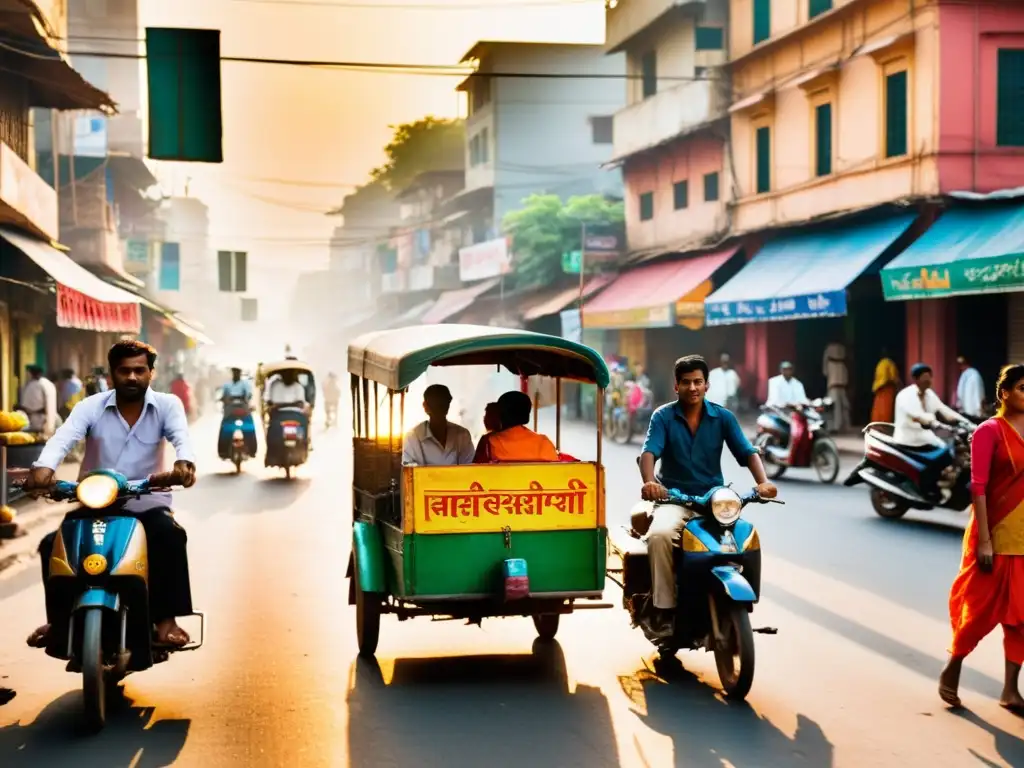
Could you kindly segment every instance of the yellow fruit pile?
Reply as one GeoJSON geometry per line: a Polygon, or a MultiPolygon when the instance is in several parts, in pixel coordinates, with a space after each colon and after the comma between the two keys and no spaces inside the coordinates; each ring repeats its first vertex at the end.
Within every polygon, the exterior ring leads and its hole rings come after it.
{"type": "Polygon", "coordinates": [[[26,445],[36,444],[38,438],[35,434],[24,432],[10,432],[8,433],[0,433],[0,444],[11,446],[26,445]]]}
{"type": "Polygon", "coordinates": [[[0,411],[0,433],[4,433],[19,432],[24,429],[29,425],[29,421],[26,415],[19,411],[0,411]]]}

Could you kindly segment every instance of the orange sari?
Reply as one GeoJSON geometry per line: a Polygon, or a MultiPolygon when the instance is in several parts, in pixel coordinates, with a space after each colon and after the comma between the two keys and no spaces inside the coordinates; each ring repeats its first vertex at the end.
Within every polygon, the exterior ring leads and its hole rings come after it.
{"type": "Polygon", "coordinates": [[[1004,648],[1006,659],[1014,664],[1024,664],[1024,438],[1003,418],[994,418],[984,423],[975,434],[972,446],[972,489],[975,494],[983,492],[986,496],[989,527],[994,553],[992,572],[982,572],[977,561],[977,523],[973,513],[964,536],[960,571],[952,586],[949,605],[953,637],[951,655],[961,657],[968,655],[984,637],[1001,624],[1004,630],[1004,648]]]}

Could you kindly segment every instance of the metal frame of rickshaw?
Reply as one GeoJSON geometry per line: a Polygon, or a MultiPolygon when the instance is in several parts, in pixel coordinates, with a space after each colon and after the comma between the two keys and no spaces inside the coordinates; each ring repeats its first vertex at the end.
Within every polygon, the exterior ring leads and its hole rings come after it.
{"type": "MultiPolygon", "coordinates": [[[[560,615],[584,608],[611,608],[611,604],[575,604],[575,600],[599,601],[603,595],[607,540],[602,452],[604,392],[610,376],[607,367],[598,352],[565,339],[526,331],[480,326],[434,325],[371,333],[354,340],[349,349],[354,438],[353,493],[353,543],[345,577],[350,578],[349,603],[357,606],[357,626],[368,620],[378,622],[381,614],[395,614],[401,620],[424,615],[440,619],[467,619],[477,624],[484,618],[515,616],[560,615]],[[562,379],[597,385],[597,453],[595,462],[564,463],[567,467],[594,464],[596,480],[597,590],[545,592],[534,598],[502,604],[490,593],[397,595],[389,576],[388,563],[372,562],[368,566],[359,560],[372,558],[373,546],[383,547],[392,567],[404,570],[404,538],[410,534],[404,494],[407,477],[401,462],[406,394],[410,385],[431,366],[500,365],[519,377],[548,376],[555,379],[556,412],[555,445],[561,447],[562,379]],[[385,370],[385,358],[374,347],[375,342],[393,342],[401,333],[406,340],[428,337],[434,341],[421,346],[392,344],[403,356],[386,362],[396,369],[385,370]],[[386,440],[380,435],[382,388],[389,402],[386,440]],[[367,598],[380,601],[378,607],[364,605],[367,598]],[[396,426],[394,415],[396,398],[400,415],[396,426]],[[366,609],[377,615],[364,616],[366,609]]],[[[537,426],[536,396],[533,427],[537,426]]],[[[522,463],[496,466],[535,466],[522,463]]],[[[544,637],[540,623],[537,631],[544,637]]]]}

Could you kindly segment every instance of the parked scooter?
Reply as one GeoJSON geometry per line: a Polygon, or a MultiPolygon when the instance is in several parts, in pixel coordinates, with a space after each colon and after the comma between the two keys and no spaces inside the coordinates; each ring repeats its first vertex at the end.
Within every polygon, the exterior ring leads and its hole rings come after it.
{"type": "Polygon", "coordinates": [[[829,398],[819,398],[808,404],[788,409],[772,406],[761,406],[761,414],[756,421],[757,433],[753,441],[763,457],[767,476],[773,480],[782,476],[788,468],[804,468],[813,466],[822,482],[830,485],[836,480],[840,467],[840,458],[837,446],[828,435],[823,414],[833,404],[829,398]]]}
{"type": "Polygon", "coordinates": [[[174,473],[155,475],[146,480],[129,482],[123,475],[107,470],[91,471],[80,483],[58,481],[48,496],[55,501],[79,501],[83,506],[67,514],[59,529],[50,559],[46,593],[51,626],[46,654],[69,662],[66,670],[82,674],[84,714],[88,727],[98,731],[105,725],[107,696],[125,676],[168,660],[170,653],[195,650],[202,646],[205,623],[204,613],[195,613],[200,619],[200,639],[181,648],[155,644],[149,609],[149,562],[145,531],[137,519],[122,508],[125,501],[168,488],[178,481],[174,473]]]}
{"type": "MultiPolygon", "coordinates": [[[[774,499],[765,499],[752,492],[742,496],[724,485],[696,498],[670,489],[668,503],[684,506],[693,515],[684,528],[675,556],[678,595],[674,636],[668,639],[648,637],[659,649],[663,656],[674,656],[679,649],[713,651],[723,688],[729,697],[744,699],[753,683],[755,657],[753,633],[776,634],[777,630],[769,628],[752,629],[749,616],[760,596],[761,554],[759,535],[751,523],[741,518],[741,509],[750,503],[785,503],[774,499]]],[[[641,539],[655,507],[655,502],[642,502],[633,509],[633,526],[619,542],[610,536],[611,554],[621,559],[621,569],[609,568],[611,579],[621,573],[624,605],[634,625],[643,627],[643,619],[651,609],[651,573],[646,544],[641,539]]]]}
{"type": "Polygon", "coordinates": [[[965,511],[971,504],[970,481],[970,437],[975,428],[964,425],[946,428],[953,431],[952,446],[906,446],[893,441],[893,424],[874,422],[864,428],[865,456],[843,485],[852,486],[864,482],[871,486],[871,503],[877,514],[888,519],[900,519],[909,509],[930,510],[937,508],[965,511]]]}

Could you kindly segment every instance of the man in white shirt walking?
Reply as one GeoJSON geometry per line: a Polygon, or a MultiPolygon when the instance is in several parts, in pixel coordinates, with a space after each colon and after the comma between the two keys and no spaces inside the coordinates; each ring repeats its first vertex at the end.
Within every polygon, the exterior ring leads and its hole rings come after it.
{"type": "Polygon", "coordinates": [[[27,366],[27,372],[29,379],[22,389],[20,400],[20,404],[29,417],[30,429],[41,434],[45,438],[49,438],[54,432],[56,428],[57,410],[57,390],[55,385],[43,375],[43,369],[35,365],[27,366]]]}
{"type": "Polygon", "coordinates": [[[768,397],[765,404],[770,407],[785,408],[793,406],[806,404],[808,401],[803,384],[795,377],[793,364],[785,360],[780,366],[780,374],[768,380],[768,397]]]}
{"type": "Polygon", "coordinates": [[[984,386],[981,374],[971,365],[967,358],[961,355],[956,359],[961,374],[958,382],[956,400],[956,406],[960,413],[979,420],[983,415],[984,397],[984,386]]]}
{"type": "Polygon", "coordinates": [[[706,399],[712,402],[723,406],[727,409],[735,412],[739,406],[738,396],[741,382],[738,374],[731,364],[730,354],[724,353],[720,357],[720,366],[710,371],[706,399]]]}
{"type": "Polygon", "coordinates": [[[902,390],[895,399],[895,418],[893,440],[899,444],[909,446],[933,445],[937,447],[945,447],[948,443],[929,429],[938,421],[937,416],[951,423],[969,423],[958,413],[944,404],[931,387],[933,379],[932,369],[927,364],[919,363],[910,370],[913,383],[902,390]]]}
{"type": "Polygon", "coordinates": [[[436,384],[427,387],[424,393],[423,407],[429,419],[414,427],[403,439],[403,464],[425,466],[443,466],[472,464],[476,452],[469,430],[462,426],[448,421],[447,417],[452,403],[451,391],[444,385],[436,384]]]}
{"type": "MultiPolygon", "coordinates": [[[[173,468],[184,488],[195,483],[195,460],[182,401],[172,395],[155,392],[150,388],[156,357],[156,350],[138,340],[116,342],[107,355],[114,384],[113,391],[98,393],[80,402],[71,412],[68,419],[45,446],[25,488],[37,495],[46,493],[55,482],[54,472],[75,445],[86,439],[86,451],[79,478],[96,469],[114,470],[130,480],[141,480],[165,471],[164,456],[165,439],[175,448],[176,458],[173,468]]],[[[170,493],[126,501],[126,509],[136,514],[147,534],[150,569],[150,614],[160,643],[182,646],[189,642],[189,635],[177,625],[175,618],[192,614],[185,531],[169,513],[170,493]]],[[[38,547],[45,584],[56,535],[55,531],[44,538],[38,547]]],[[[49,623],[33,632],[28,644],[43,648],[48,641],[49,623]]]]}

